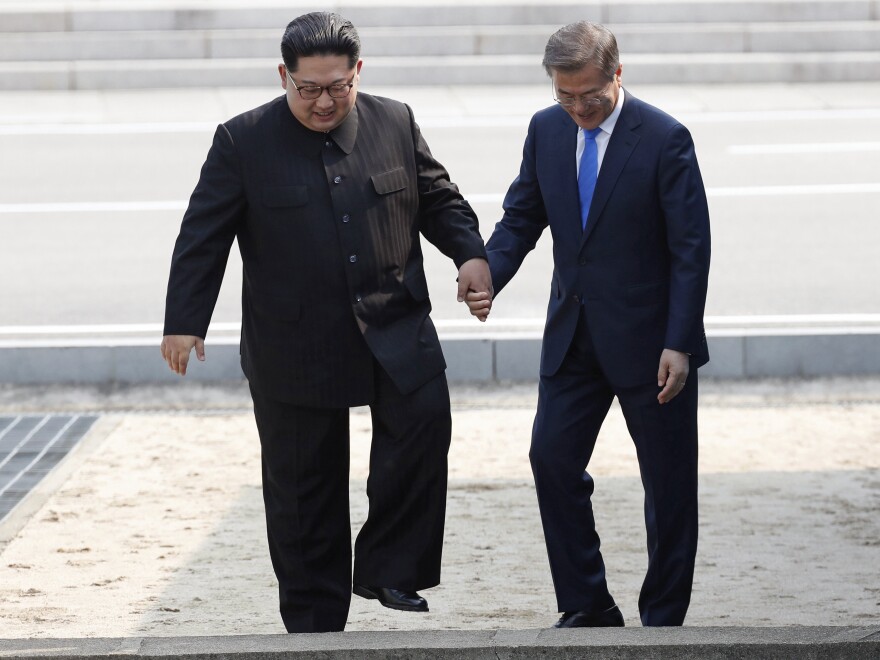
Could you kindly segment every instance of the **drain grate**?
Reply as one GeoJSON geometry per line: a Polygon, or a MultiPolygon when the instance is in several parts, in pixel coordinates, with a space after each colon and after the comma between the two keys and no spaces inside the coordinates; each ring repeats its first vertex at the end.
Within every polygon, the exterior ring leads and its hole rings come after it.
{"type": "Polygon", "coordinates": [[[4,519],[27,495],[78,443],[99,417],[95,415],[51,415],[0,416],[0,522],[4,519]]]}

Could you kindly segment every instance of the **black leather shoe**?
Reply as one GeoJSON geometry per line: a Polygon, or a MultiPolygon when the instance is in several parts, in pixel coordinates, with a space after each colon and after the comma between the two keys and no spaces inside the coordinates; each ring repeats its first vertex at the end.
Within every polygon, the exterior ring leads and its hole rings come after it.
{"type": "Polygon", "coordinates": [[[616,605],[607,610],[597,613],[583,611],[565,612],[561,617],[554,625],[555,628],[603,627],[621,627],[625,626],[622,614],[616,605]]]}
{"type": "Polygon", "coordinates": [[[381,605],[396,610],[419,612],[425,612],[429,611],[427,601],[416,592],[380,587],[376,587],[354,584],[353,587],[353,593],[367,599],[378,599],[381,605]]]}

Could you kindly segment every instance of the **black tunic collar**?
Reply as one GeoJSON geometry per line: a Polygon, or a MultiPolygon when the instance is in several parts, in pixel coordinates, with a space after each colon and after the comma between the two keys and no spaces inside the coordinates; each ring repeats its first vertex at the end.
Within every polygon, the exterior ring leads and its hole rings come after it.
{"type": "Polygon", "coordinates": [[[351,153],[354,147],[356,141],[359,121],[357,104],[355,104],[348,115],[341,124],[328,133],[329,135],[343,152],[347,154],[351,153]]]}
{"type": "Polygon", "coordinates": [[[340,125],[326,133],[312,130],[303,125],[291,112],[287,105],[285,97],[280,97],[279,102],[280,110],[284,118],[282,123],[287,124],[292,134],[293,141],[298,151],[305,154],[314,155],[320,154],[327,138],[332,139],[341,150],[347,155],[351,153],[355,145],[359,125],[357,105],[355,105],[340,125]]]}

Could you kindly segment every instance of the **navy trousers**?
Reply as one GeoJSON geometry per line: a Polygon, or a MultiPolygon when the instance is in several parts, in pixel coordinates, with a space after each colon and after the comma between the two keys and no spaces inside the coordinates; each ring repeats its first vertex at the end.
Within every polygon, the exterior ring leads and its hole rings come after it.
{"type": "Polygon", "coordinates": [[[595,485],[587,469],[602,424],[615,396],[619,401],[630,434],[635,444],[645,496],[644,508],[647,537],[648,565],[639,600],[640,619],[645,626],[675,626],[683,623],[690,600],[697,544],[697,369],[691,368],[684,390],[668,404],[659,405],[656,373],[647,374],[643,385],[624,388],[611,384],[599,365],[582,312],[573,344],[557,374],[541,377],[530,455],[544,532],[559,611],[603,611],[616,604],[608,590],[591,501],[595,485]]]}

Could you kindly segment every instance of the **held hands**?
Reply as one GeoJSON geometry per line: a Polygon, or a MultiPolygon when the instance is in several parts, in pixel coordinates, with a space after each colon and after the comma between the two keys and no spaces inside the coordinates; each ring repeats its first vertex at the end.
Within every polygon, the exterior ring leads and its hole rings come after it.
{"type": "Polygon", "coordinates": [[[165,335],[160,346],[161,353],[163,358],[167,363],[170,369],[181,376],[185,376],[190,355],[191,350],[195,348],[197,358],[201,361],[205,361],[204,340],[198,336],[180,335],[165,335]]]}
{"type": "Polygon", "coordinates": [[[660,404],[668,403],[683,390],[689,373],[689,356],[685,353],[667,348],[662,351],[658,373],[658,386],[663,388],[657,397],[660,404]]]}
{"type": "Polygon", "coordinates": [[[459,270],[457,298],[458,302],[466,302],[471,314],[483,323],[489,315],[493,293],[490,271],[487,260],[480,258],[473,258],[463,264],[459,270]]]}

